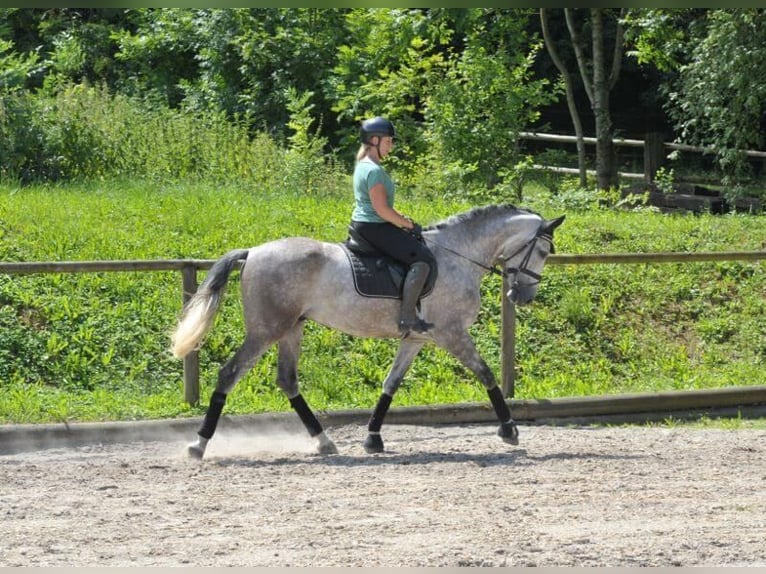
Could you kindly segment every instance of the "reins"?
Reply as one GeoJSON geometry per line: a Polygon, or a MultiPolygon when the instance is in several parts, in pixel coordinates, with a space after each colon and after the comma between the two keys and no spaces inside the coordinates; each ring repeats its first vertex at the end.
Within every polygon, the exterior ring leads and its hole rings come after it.
{"type": "Polygon", "coordinates": [[[533,278],[538,282],[542,279],[540,275],[527,269],[527,265],[533,252],[536,241],[540,238],[545,239],[552,243],[552,236],[548,234],[542,233],[539,229],[536,234],[510,255],[503,257],[503,262],[507,262],[526,249],[528,249],[519,267],[499,268],[499,265],[489,266],[475,260],[457,251],[443,245],[429,238],[423,237],[424,240],[439,248],[451,253],[493,274],[506,278],[523,273],[533,278]]]}
{"type": "Polygon", "coordinates": [[[485,270],[491,273],[505,277],[509,275],[506,271],[499,269],[497,265],[493,266],[488,266],[465,255],[459,252],[438,243],[429,238],[423,237],[423,239],[434,246],[444,250],[453,254],[485,270]]]}

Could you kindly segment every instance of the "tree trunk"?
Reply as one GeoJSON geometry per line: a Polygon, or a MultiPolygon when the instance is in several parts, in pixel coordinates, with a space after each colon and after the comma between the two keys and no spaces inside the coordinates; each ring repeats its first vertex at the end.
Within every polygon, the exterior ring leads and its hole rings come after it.
{"type": "Polygon", "coordinates": [[[595,116],[595,126],[597,143],[596,148],[597,153],[596,166],[598,185],[599,189],[608,189],[617,185],[617,166],[612,139],[613,129],[609,107],[609,93],[616,83],[620,71],[623,49],[623,29],[621,21],[626,9],[622,9],[616,24],[615,43],[612,59],[612,68],[608,75],[604,47],[603,20],[606,9],[594,8],[590,10],[592,60],[589,66],[581,37],[574,20],[573,9],[565,8],[564,13],[583,84],[595,116]]]}
{"type": "Polygon", "coordinates": [[[613,129],[609,107],[609,98],[610,88],[607,76],[604,49],[603,24],[603,9],[591,8],[591,15],[593,58],[593,98],[592,105],[595,118],[596,142],[596,166],[598,186],[601,189],[609,189],[617,185],[617,173],[614,156],[613,129]]]}
{"type": "Polygon", "coordinates": [[[543,33],[544,41],[552,60],[562,75],[564,81],[568,108],[575,132],[576,140],[580,186],[585,189],[587,183],[587,172],[584,137],[582,123],[576,105],[572,78],[570,73],[559,56],[555,44],[550,37],[546,10],[542,7],[540,13],[541,24],[543,33]]]}

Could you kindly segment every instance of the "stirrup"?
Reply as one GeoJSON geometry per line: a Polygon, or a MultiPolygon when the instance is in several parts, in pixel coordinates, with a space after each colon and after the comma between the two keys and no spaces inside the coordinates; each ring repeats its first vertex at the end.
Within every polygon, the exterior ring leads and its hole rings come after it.
{"type": "Polygon", "coordinates": [[[433,325],[435,324],[427,322],[421,318],[417,317],[414,321],[400,320],[398,324],[399,330],[402,335],[406,335],[409,331],[414,331],[418,333],[425,333],[435,326],[433,325]]]}

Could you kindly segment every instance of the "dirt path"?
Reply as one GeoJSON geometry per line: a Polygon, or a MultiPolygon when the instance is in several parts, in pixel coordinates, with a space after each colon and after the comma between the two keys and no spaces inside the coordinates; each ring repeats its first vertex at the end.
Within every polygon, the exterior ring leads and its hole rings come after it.
{"type": "Polygon", "coordinates": [[[184,458],[185,439],[60,449],[0,456],[0,566],[174,566],[178,565],[223,566],[516,566],[539,565],[621,566],[766,565],[766,431],[639,428],[577,428],[521,426],[521,445],[512,448],[496,439],[493,425],[385,426],[386,455],[367,456],[360,447],[365,429],[355,425],[329,429],[341,452],[328,458],[311,455],[313,445],[299,428],[260,438],[221,430],[211,443],[203,463],[184,458]]]}

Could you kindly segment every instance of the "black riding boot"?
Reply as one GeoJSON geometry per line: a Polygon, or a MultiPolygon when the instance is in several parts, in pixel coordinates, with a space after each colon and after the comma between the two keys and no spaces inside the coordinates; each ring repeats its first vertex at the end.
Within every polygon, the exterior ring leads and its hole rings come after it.
{"type": "Polygon", "coordinates": [[[399,331],[403,335],[410,331],[415,331],[421,333],[428,331],[433,325],[418,317],[417,312],[417,302],[424,287],[430,272],[430,265],[425,262],[416,262],[410,266],[404,281],[401,308],[399,322],[399,331]]]}

